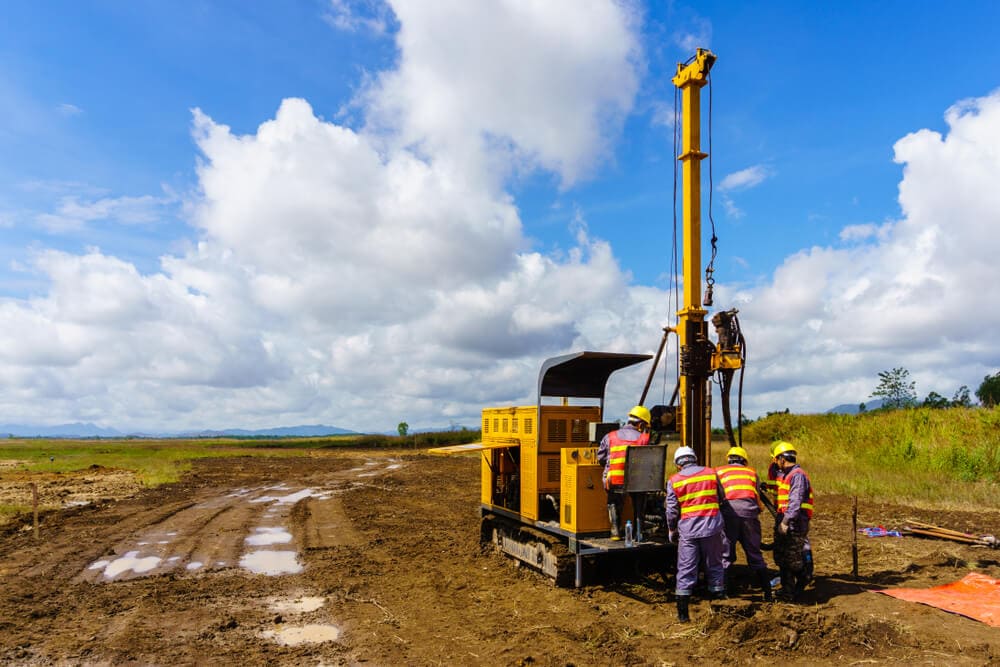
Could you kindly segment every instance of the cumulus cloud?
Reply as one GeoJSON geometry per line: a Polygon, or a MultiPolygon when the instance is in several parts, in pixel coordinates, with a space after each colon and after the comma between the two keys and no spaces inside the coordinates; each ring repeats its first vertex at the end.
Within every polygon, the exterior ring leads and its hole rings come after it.
{"type": "Polygon", "coordinates": [[[403,145],[418,145],[439,159],[455,162],[457,170],[472,169],[489,178],[501,177],[514,168],[532,169],[538,167],[556,172],[566,188],[592,171],[598,158],[606,155],[632,105],[638,86],[636,20],[624,3],[565,0],[537,3],[500,0],[474,4],[458,0],[429,3],[410,0],[393,0],[392,6],[401,23],[397,38],[401,58],[398,68],[381,74],[367,96],[373,126],[389,130],[403,145]]]}
{"type": "Polygon", "coordinates": [[[864,401],[876,384],[877,372],[902,365],[912,373],[921,397],[931,390],[949,396],[962,384],[972,386],[1000,365],[1000,354],[983,342],[982,333],[1000,325],[1000,309],[990,289],[1000,240],[993,231],[1000,223],[1000,191],[995,187],[1000,175],[1000,90],[984,97],[959,102],[946,112],[947,134],[920,129],[895,143],[895,161],[904,167],[898,195],[903,217],[894,223],[846,227],[840,236],[850,246],[807,249],[786,259],[770,282],[754,291],[742,317],[752,343],[752,371],[746,376],[750,410],[761,414],[768,409],[821,410],[851,399],[864,401]]]}
{"type": "MultiPolygon", "coordinates": [[[[605,325],[623,306],[645,314],[656,292],[628,296],[628,279],[606,241],[589,238],[581,224],[576,244],[556,258],[530,250],[503,176],[519,169],[551,169],[567,185],[592,169],[620,128],[637,86],[632,16],[616,3],[526,5],[499,1],[490,5],[393,3],[401,24],[399,67],[375,78],[360,102],[371,120],[361,131],[320,119],[306,100],[289,98],[254,133],[238,134],[197,108],[192,111],[192,133],[199,151],[197,193],[186,207],[198,238],[183,252],[161,257],[161,271],[150,276],[94,247],[84,255],[42,250],[30,268],[50,282],[48,292],[31,300],[4,300],[8,326],[0,411],[25,422],[83,418],[123,428],[183,428],[257,426],[323,421],[360,429],[389,428],[402,418],[419,427],[455,418],[473,424],[484,401],[531,401],[539,358],[581,346],[633,350],[631,331],[605,325]]],[[[38,221],[63,230],[101,219],[138,222],[160,202],[154,198],[64,198],[57,210],[38,221]]],[[[352,26],[348,6],[334,2],[345,29],[352,26]]]]}

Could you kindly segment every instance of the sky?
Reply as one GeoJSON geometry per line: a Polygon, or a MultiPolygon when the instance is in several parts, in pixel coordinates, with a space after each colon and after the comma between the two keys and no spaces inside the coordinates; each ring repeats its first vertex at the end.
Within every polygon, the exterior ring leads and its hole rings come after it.
{"type": "MultiPolygon", "coordinates": [[[[47,425],[80,422],[135,432],[328,424],[361,431],[477,425],[483,406],[534,404],[539,368],[548,357],[584,350],[654,353],[664,327],[676,322],[672,257],[674,202],[674,72],[700,46],[719,56],[703,99],[703,211],[706,244],[714,221],[717,242],[715,309],[738,308],[748,347],[742,411],[752,419],[773,411],[814,412],[869,400],[882,370],[906,368],[921,399],[932,391],[948,397],[1000,370],[1000,297],[994,290],[1000,226],[1000,4],[993,2],[757,3],[578,0],[346,0],[119,2],[7,2],[0,43],[0,423],[47,425]]],[[[611,377],[606,418],[621,418],[637,400],[650,368],[649,363],[611,377]]],[[[665,402],[674,388],[676,350],[669,349],[647,403],[665,402]]]]}

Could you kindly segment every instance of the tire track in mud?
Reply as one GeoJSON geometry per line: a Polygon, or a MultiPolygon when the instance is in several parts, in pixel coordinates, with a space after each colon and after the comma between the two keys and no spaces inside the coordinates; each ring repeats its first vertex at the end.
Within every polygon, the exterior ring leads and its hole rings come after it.
{"type": "Polygon", "coordinates": [[[362,467],[333,472],[320,484],[309,486],[287,483],[224,490],[216,488],[202,491],[199,498],[132,518],[130,532],[120,537],[106,555],[80,566],[75,579],[96,583],[119,582],[142,577],[170,574],[177,576],[238,566],[255,574],[295,574],[303,569],[299,553],[342,546],[360,546],[361,539],[346,514],[338,495],[355,487],[371,484],[356,478],[378,478],[402,466],[392,460],[382,467],[377,461],[367,460],[362,467]]]}

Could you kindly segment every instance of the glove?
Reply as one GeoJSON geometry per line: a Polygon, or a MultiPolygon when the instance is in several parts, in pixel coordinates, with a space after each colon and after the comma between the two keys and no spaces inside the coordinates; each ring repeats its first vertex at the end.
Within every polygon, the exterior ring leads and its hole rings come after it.
{"type": "Polygon", "coordinates": [[[778,528],[780,533],[783,535],[787,534],[789,530],[789,527],[787,523],[783,522],[781,523],[780,523],[778,528]]]}

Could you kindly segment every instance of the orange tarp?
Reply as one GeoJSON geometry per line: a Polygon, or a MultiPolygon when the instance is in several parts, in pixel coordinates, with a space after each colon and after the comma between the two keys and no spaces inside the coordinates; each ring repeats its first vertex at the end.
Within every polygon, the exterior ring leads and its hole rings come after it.
{"type": "Polygon", "coordinates": [[[994,579],[979,573],[970,573],[959,581],[927,589],[890,589],[873,591],[908,601],[921,603],[971,618],[995,627],[1000,627],[1000,579],[994,579]]]}

